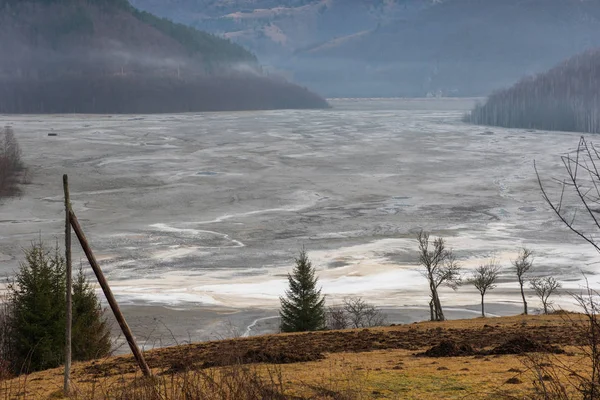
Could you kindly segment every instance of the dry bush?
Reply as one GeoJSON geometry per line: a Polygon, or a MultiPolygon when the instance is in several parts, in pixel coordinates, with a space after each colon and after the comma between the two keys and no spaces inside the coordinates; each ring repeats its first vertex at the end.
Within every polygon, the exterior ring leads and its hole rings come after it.
{"type": "Polygon", "coordinates": [[[327,325],[328,329],[337,330],[347,329],[349,325],[348,317],[343,307],[329,306],[326,315],[327,325]]]}
{"type": "Polygon", "coordinates": [[[329,307],[326,314],[327,323],[327,327],[334,330],[352,328],[366,328],[386,325],[386,315],[376,306],[365,301],[361,297],[355,296],[344,298],[342,306],[338,307],[334,306],[329,307]]]}
{"type": "Polygon", "coordinates": [[[77,391],[73,398],[80,399],[112,399],[135,400],[215,400],[219,399],[228,400],[249,400],[254,399],[277,400],[290,398],[284,395],[284,387],[279,369],[275,368],[268,369],[265,374],[261,374],[258,369],[247,366],[237,365],[217,369],[197,370],[191,370],[179,373],[171,373],[148,378],[141,376],[137,376],[132,379],[121,379],[111,384],[100,382],[94,383],[90,389],[83,391],[77,391]]]}
{"type": "Polygon", "coordinates": [[[203,369],[191,367],[183,372],[166,372],[150,378],[137,375],[133,378],[122,377],[111,382],[105,381],[96,381],[88,388],[84,390],[74,387],[73,399],[164,400],[285,400],[319,399],[356,400],[364,398],[366,380],[349,363],[332,361],[327,372],[314,382],[307,383],[297,382],[293,391],[285,378],[280,365],[247,365],[237,364],[224,367],[203,369]]]}
{"type": "Polygon", "coordinates": [[[13,341],[11,340],[12,330],[12,325],[10,319],[11,315],[9,306],[0,296],[0,380],[8,379],[12,376],[9,360],[13,359],[13,341]]]}
{"type": "Polygon", "coordinates": [[[24,170],[24,169],[21,159],[21,151],[13,131],[11,127],[8,126],[1,130],[0,131],[0,198],[16,194],[18,190],[17,185],[19,181],[19,176],[24,170]]]}
{"type": "Polygon", "coordinates": [[[529,398],[533,400],[569,400],[573,399],[590,400],[600,400],[600,322],[598,316],[600,309],[600,295],[587,286],[583,294],[573,294],[574,298],[582,309],[584,318],[577,318],[573,314],[565,312],[559,313],[564,319],[564,323],[572,326],[573,335],[583,344],[579,348],[580,356],[568,361],[555,355],[543,353],[532,353],[524,355],[522,361],[527,368],[527,372],[533,380],[534,392],[529,398]]]}

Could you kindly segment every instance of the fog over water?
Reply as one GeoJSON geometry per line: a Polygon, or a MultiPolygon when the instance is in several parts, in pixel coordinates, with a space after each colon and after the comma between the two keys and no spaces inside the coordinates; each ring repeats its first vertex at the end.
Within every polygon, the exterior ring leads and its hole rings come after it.
{"type": "MultiPolygon", "coordinates": [[[[205,309],[215,313],[210,321],[222,323],[217,310],[254,310],[237,326],[245,335],[262,322],[277,323],[272,317],[286,286],[285,276],[301,246],[305,246],[319,273],[323,291],[333,304],[348,295],[358,295],[387,308],[417,309],[426,316],[427,284],[418,273],[415,234],[422,228],[445,237],[467,270],[493,254],[505,268],[523,244],[535,251],[537,273],[555,273],[569,290],[579,289],[584,271],[596,287],[599,255],[560,224],[542,200],[533,168],[533,159],[547,180],[562,173],[559,155],[576,147],[580,134],[471,126],[460,122],[462,114],[473,106],[475,100],[345,100],[332,100],[333,110],[281,111],[121,116],[58,115],[54,116],[0,116],[0,125],[12,125],[34,177],[20,198],[4,200],[0,208],[0,274],[7,276],[18,267],[22,247],[41,236],[46,241],[62,240],[63,222],[62,173],[69,173],[73,206],[117,297],[137,316],[154,307],[178,313],[205,309]]],[[[520,302],[516,284],[506,269],[500,286],[489,294],[490,313],[515,313],[520,302]]],[[[473,317],[479,298],[473,288],[463,287],[457,293],[443,289],[442,303],[473,317]]],[[[573,302],[564,294],[557,302],[565,307],[573,302]]],[[[84,259],[77,245],[74,260],[84,259]]]]}

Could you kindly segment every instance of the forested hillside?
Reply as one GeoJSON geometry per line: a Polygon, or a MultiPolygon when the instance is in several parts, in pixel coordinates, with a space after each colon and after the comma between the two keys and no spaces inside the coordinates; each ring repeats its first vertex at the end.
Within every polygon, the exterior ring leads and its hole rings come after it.
{"type": "Polygon", "coordinates": [[[324,94],[334,97],[423,96],[483,96],[513,83],[525,75],[542,72],[568,57],[600,45],[600,2],[587,0],[358,0],[209,0],[131,0],[138,6],[228,38],[249,48],[275,69],[285,71],[297,81],[322,90],[324,94]]]}
{"type": "Polygon", "coordinates": [[[505,127],[587,132],[588,133],[600,133],[600,50],[594,50],[567,60],[546,73],[524,79],[512,87],[492,94],[485,104],[477,106],[466,119],[471,122],[479,124],[501,126],[505,127]]]}
{"type": "Polygon", "coordinates": [[[0,47],[5,55],[0,58],[0,112],[36,113],[53,112],[107,113],[120,112],[164,112],[214,110],[322,107],[327,105],[320,97],[290,83],[265,77],[254,55],[239,45],[222,38],[136,10],[126,0],[0,0],[0,47]]]}

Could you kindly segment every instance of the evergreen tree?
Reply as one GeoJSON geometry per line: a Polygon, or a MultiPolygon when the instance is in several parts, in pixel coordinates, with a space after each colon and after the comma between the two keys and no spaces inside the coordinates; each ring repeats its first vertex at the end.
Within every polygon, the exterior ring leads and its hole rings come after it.
{"type": "Polygon", "coordinates": [[[65,263],[57,249],[52,253],[43,247],[42,243],[33,243],[30,249],[25,251],[25,262],[20,263],[20,269],[14,280],[8,287],[9,301],[12,305],[11,326],[11,340],[13,344],[13,360],[9,361],[14,372],[35,371],[55,367],[61,364],[63,359],[65,336],[65,263]]]}
{"type": "Polygon", "coordinates": [[[315,277],[315,271],[304,249],[302,249],[292,274],[288,274],[289,288],[286,292],[286,298],[280,298],[281,304],[280,314],[281,318],[281,323],[280,328],[282,332],[298,332],[320,330],[325,329],[326,325],[325,310],[325,300],[317,286],[318,278],[315,277]]]}
{"type": "MultiPolygon", "coordinates": [[[[36,371],[59,366],[64,362],[66,287],[66,273],[65,260],[60,254],[58,245],[53,252],[46,249],[42,243],[38,241],[25,251],[25,262],[22,262],[13,282],[8,287],[8,327],[5,331],[9,335],[10,363],[12,371],[16,373],[36,371]]],[[[81,271],[73,286],[73,328],[72,332],[73,360],[86,360],[107,355],[110,350],[110,339],[107,324],[95,293],[81,271]]]]}
{"type": "Polygon", "coordinates": [[[73,315],[72,338],[72,355],[74,360],[83,361],[92,359],[104,356],[110,353],[111,348],[110,333],[109,327],[104,316],[104,312],[93,288],[84,275],[82,268],[80,268],[77,276],[73,283],[73,315]]]}

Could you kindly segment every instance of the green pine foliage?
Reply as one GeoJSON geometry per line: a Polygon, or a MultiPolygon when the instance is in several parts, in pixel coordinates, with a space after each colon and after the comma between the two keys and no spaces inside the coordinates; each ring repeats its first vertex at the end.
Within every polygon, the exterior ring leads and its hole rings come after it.
{"type": "MultiPolygon", "coordinates": [[[[8,362],[13,373],[30,372],[56,367],[64,363],[66,287],[66,267],[64,258],[60,254],[58,246],[51,252],[41,242],[37,242],[25,251],[25,261],[22,262],[13,282],[8,285],[7,323],[1,334],[7,342],[3,356],[8,362]]],[[[81,270],[73,285],[73,306],[72,355],[74,360],[87,360],[108,355],[111,347],[109,330],[97,297],[81,270]]]]}
{"type": "Polygon", "coordinates": [[[300,253],[292,274],[288,274],[289,288],[285,293],[285,297],[280,298],[281,304],[280,314],[281,318],[281,323],[280,328],[282,332],[299,332],[321,330],[326,329],[325,307],[325,300],[317,286],[318,279],[315,275],[315,271],[304,249],[300,253]]]}
{"type": "Polygon", "coordinates": [[[81,267],[73,283],[73,296],[72,351],[73,359],[77,361],[83,361],[102,357],[110,353],[111,348],[110,331],[106,320],[104,317],[104,311],[92,286],[87,280],[83,272],[81,267]]]}
{"type": "Polygon", "coordinates": [[[25,250],[25,262],[20,263],[20,269],[12,283],[8,286],[9,302],[13,304],[12,326],[11,333],[13,344],[14,358],[11,362],[13,371],[17,372],[42,370],[60,365],[63,359],[65,336],[65,262],[56,248],[53,254],[38,243],[34,243],[29,250],[25,250]]]}

